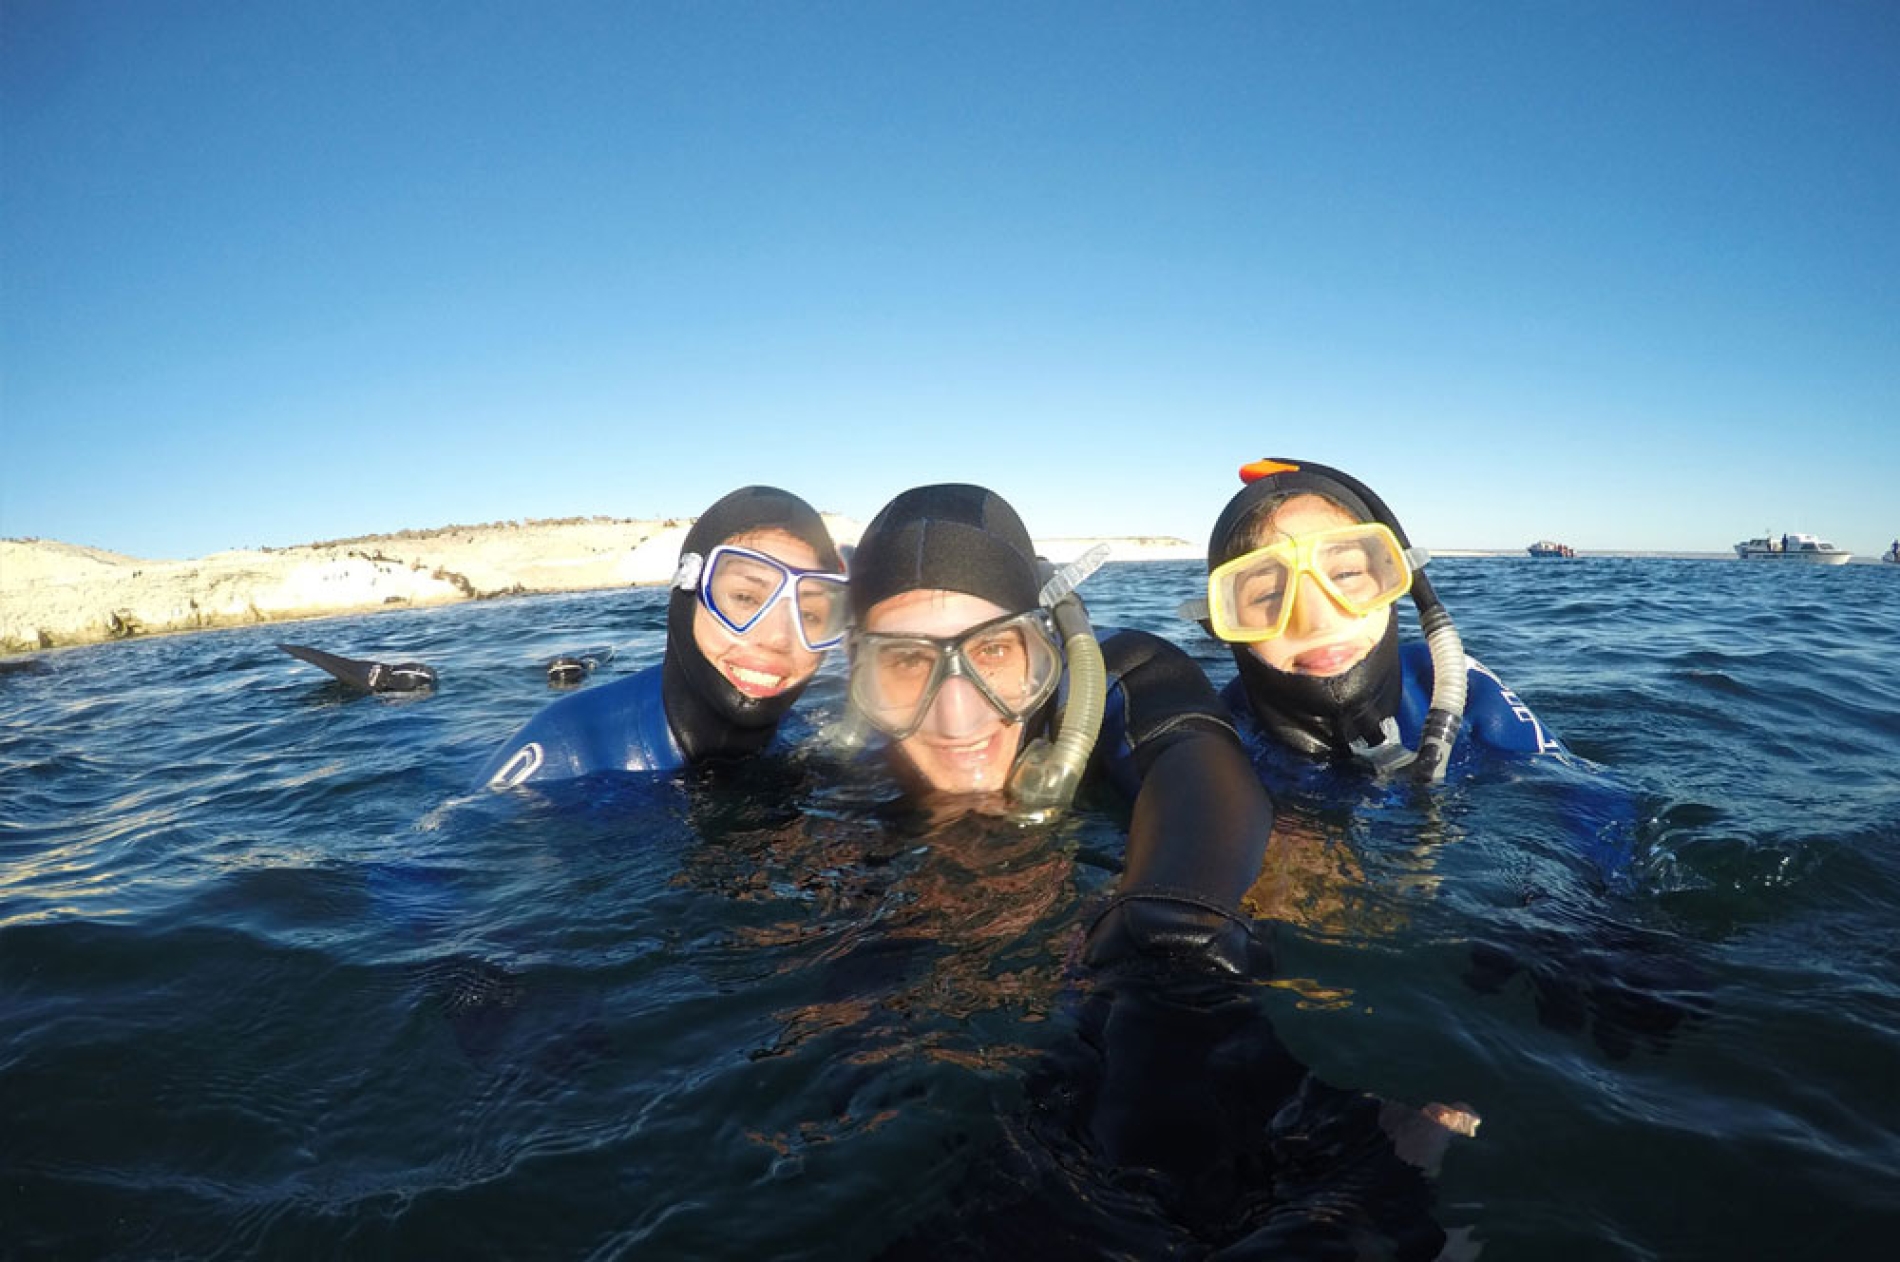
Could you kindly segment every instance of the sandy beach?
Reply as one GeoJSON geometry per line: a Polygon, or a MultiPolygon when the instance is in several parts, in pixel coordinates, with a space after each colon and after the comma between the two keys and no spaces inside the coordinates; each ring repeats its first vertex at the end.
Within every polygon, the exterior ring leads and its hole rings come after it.
{"type": "MultiPolygon", "coordinates": [[[[145,559],[46,540],[0,540],[0,655],[143,636],[452,603],[508,595],[578,591],[667,583],[691,520],[592,519],[458,526],[273,549],[220,552],[190,560],[145,559]]],[[[1196,559],[1199,550],[1179,538],[1038,540],[1042,554],[1060,563],[1106,541],[1115,560],[1196,559]]],[[[840,545],[856,542],[863,524],[826,514],[827,525],[840,545]]]]}

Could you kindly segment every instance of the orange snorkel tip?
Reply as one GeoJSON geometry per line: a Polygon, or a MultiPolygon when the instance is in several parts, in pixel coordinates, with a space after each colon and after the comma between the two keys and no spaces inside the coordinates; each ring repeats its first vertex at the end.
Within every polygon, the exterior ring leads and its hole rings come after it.
{"type": "Polygon", "coordinates": [[[1298,471],[1299,466],[1271,459],[1262,459],[1243,464],[1239,470],[1239,476],[1242,482],[1249,485],[1264,478],[1283,473],[1298,471]]]}

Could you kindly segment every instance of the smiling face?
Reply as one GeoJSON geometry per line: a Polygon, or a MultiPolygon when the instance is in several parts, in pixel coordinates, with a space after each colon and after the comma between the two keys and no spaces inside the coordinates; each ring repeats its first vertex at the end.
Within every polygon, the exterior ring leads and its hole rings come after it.
{"type": "MultiPolygon", "coordinates": [[[[1390,604],[1362,617],[1347,612],[1308,573],[1301,573],[1286,629],[1279,637],[1249,645],[1249,651],[1267,666],[1289,673],[1326,677],[1341,674],[1365,659],[1385,634],[1393,613],[1390,604]]],[[[1250,546],[1262,547],[1282,539],[1357,524],[1355,516],[1320,495],[1300,494],[1288,500],[1273,511],[1250,546]]]]}
{"type": "MultiPolygon", "coordinates": [[[[730,632],[700,601],[694,609],[693,638],[700,653],[741,694],[755,698],[773,697],[807,682],[816,672],[823,655],[805,648],[794,629],[795,602],[780,601],[742,636],[730,632]]],[[[796,569],[819,569],[818,555],[810,545],[781,529],[747,531],[722,541],[726,544],[753,549],[796,569]]],[[[764,600],[772,594],[768,581],[761,579],[755,599],[764,600]]]]}
{"type": "MultiPolygon", "coordinates": [[[[1008,721],[967,678],[956,674],[944,680],[917,730],[895,743],[909,777],[925,790],[948,795],[988,794],[1004,791],[1022,741],[1024,726],[1008,721]]],[[[1011,612],[988,600],[958,592],[929,589],[900,593],[870,608],[862,630],[874,634],[954,638],[967,630],[1011,612]]]]}

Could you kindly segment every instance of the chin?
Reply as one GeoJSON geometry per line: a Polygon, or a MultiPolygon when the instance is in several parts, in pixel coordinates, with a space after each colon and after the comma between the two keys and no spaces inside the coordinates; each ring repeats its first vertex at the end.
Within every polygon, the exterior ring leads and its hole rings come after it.
{"type": "Polygon", "coordinates": [[[915,787],[929,794],[949,796],[976,796],[1001,793],[1005,790],[1020,742],[1018,729],[1002,729],[995,746],[982,759],[945,757],[928,748],[909,748],[902,751],[907,777],[915,787]]]}

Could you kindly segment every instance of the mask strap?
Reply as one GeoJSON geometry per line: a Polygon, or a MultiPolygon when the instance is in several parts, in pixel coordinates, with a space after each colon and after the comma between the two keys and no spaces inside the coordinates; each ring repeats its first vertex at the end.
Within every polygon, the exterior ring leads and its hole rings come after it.
{"type": "Polygon", "coordinates": [[[692,591],[697,589],[704,569],[705,558],[695,551],[682,554],[671,585],[679,590],[692,591]]]}

